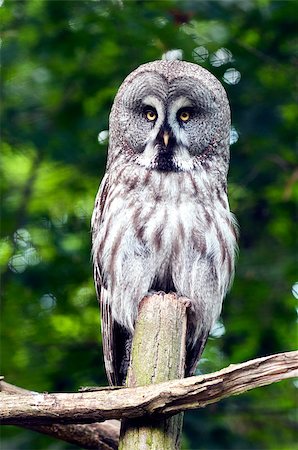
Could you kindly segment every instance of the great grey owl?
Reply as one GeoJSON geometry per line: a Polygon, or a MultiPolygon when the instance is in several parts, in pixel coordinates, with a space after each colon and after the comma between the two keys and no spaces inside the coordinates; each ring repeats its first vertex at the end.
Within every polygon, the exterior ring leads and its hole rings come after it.
{"type": "Polygon", "coordinates": [[[95,285],[101,308],[103,344],[106,371],[110,384],[120,384],[124,382],[128,366],[131,341],[139,303],[149,292],[156,291],[175,292],[191,301],[188,320],[187,354],[185,376],[193,374],[211,328],[221,312],[222,302],[232,280],[234,271],[234,258],[237,236],[235,221],[230,211],[227,196],[227,176],[229,161],[230,109],[226,94],[220,82],[205,69],[191,63],[176,60],[172,61],[157,61],[141,65],[125,79],[116,96],[110,116],[110,137],[107,167],[97,195],[92,221],[93,255],[95,285]]]}

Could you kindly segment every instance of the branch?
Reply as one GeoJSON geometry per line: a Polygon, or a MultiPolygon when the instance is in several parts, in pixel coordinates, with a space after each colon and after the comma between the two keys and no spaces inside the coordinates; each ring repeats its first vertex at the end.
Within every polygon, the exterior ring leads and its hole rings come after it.
{"type": "Polygon", "coordinates": [[[113,390],[108,389],[90,392],[50,394],[31,393],[27,395],[12,395],[0,393],[1,404],[0,417],[2,424],[21,425],[28,425],[61,423],[65,424],[76,423],[89,423],[118,418],[131,418],[167,415],[201,407],[217,402],[226,397],[237,395],[252,389],[286,379],[298,376],[298,350],[255,359],[244,363],[233,365],[214,373],[142,387],[113,390]]]}
{"type": "MultiPolygon", "coordinates": [[[[85,449],[96,450],[117,450],[120,430],[120,421],[114,420],[108,420],[102,423],[82,424],[78,424],[62,425],[58,424],[48,425],[34,425],[28,426],[22,425],[22,427],[51,436],[51,437],[65,441],[76,445],[85,449]]],[[[17,396],[18,395],[32,395],[33,392],[13,385],[5,382],[0,378],[0,391],[3,393],[17,396]]],[[[2,400],[2,395],[0,392],[0,397],[2,400]]]]}

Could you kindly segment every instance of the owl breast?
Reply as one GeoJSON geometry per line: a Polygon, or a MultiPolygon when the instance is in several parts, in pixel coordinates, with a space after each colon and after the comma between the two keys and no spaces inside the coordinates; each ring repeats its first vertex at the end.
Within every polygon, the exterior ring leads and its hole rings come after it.
{"type": "Polygon", "coordinates": [[[104,220],[99,227],[94,247],[100,261],[104,285],[107,290],[112,314],[121,325],[132,331],[137,313],[138,303],[152,290],[173,291],[190,299],[197,314],[206,316],[206,320],[200,320],[198,325],[210,328],[220,313],[222,301],[233,275],[233,256],[235,241],[235,234],[225,192],[219,196],[203,171],[199,174],[176,172],[163,173],[142,168],[138,171],[138,175],[132,176],[131,166],[122,167],[116,175],[118,183],[112,183],[106,198],[104,220]],[[207,285],[203,298],[201,285],[207,285]]]}

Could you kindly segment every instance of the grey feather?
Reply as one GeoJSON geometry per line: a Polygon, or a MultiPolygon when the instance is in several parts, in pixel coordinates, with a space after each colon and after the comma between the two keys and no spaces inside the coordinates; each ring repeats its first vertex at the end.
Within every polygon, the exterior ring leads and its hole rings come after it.
{"type": "Polygon", "coordinates": [[[130,347],[139,303],[151,290],[175,291],[180,296],[189,298],[191,302],[188,321],[186,375],[192,374],[203,350],[210,330],[220,314],[223,299],[233,279],[237,232],[234,218],[230,211],[227,194],[227,175],[229,163],[230,108],[225,91],[219,81],[206,70],[194,64],[176,60],[172,61],[157,61],[141,66],[129,75],[121,85],[114,102],[110,117],[110,139],[106,174],[99,189],[92,220],[93,255],[95,283],[101,307],[104,355],[109,382],[113,384],[124,382],[129,360],[130,347]]]}

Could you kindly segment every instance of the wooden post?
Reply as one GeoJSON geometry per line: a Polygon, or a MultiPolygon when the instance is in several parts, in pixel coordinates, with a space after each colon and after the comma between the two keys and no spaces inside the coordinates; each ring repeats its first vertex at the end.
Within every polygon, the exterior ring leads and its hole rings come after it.
{"type": "MultiPolygon", "coordinates": [[[[187,320],[185,299],[180,299],[174,294],[159,293],[145,298],[141,302],[132,345],[131,358],[126,385],[130,387],[143,386],[184,377],[185,363],[186,339],[187,320]]],[[[183,412],[174,416],[159,420],[147,419],[126,419],[122,420],[119,448],[121,450],[179,450],[183,419],[183,412]]]]}

